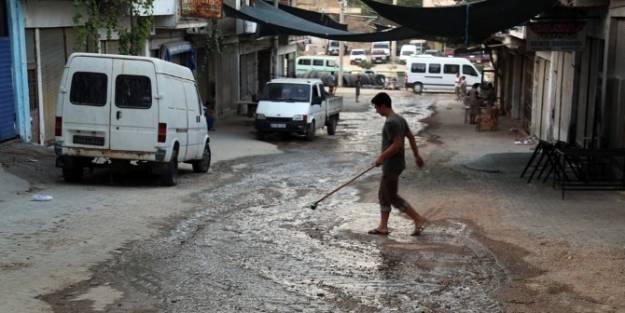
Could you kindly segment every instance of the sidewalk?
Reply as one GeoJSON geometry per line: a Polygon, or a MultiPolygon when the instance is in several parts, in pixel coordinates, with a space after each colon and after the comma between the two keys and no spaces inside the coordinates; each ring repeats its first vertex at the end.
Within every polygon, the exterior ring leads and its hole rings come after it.
{"type": "MultiPolygon", "coordinates": [[[[625,195],[620,192],[570,192],[563,201],[559,190],[554,190],[550,183],[535,181],[530,185],[519,177],[532,151],[530,146],[513,144],[522,134],[509,131],[513,124],[505,118],[501,120],[499,130],[495,132],[476,132],[473,125],[464,124],[464,107],[442,95],[435,106],[437,113],[428,122],[431,127],[421,134],[429,143],[422,149],[428,167],[422,172],[410,167],[405,179],[407,185],[403,188],[408,199],[430,220],[460,219],[476,225],[476,232],[483,236],[500,263],[508,270],[511,279],[499,293],[506,312],[563,312],[559,307],[576,307],[575,312],[625,312],[625,299],[622,294],[625,282],[625,195]]],[[[376,201],[372,197],[364,201],[376,201]]]]}
{"type": "MultiPolygon", "coordinates": [[[[52,148],[14,142],[0,144],[0,212],[3,217],[0,221],[0,312],[23,313],[50,312],[49,306],[37,297],[88,279],[91,274],[91,267],[113,256],[131,241],[144,240],[161,234],[167,223],[175,224],[180,217],[201,208],[205,205],[197,196],[222,174],[219,170],[219,162],[257,155],[280,153],[275,145],[256,140],[249,119],[236,118],[217,122],[215,131],[211,131],[212,166],[208,174],[194,174],[189,164],[181,164],[178,187],[164,188],[153,184],[148,176],[142,181],[121,185],[111,184],[104,178],[92,178],[84,184],[65,184],[60,169],[55,168],[55,156],[52,148]],[[53,200],[46,202],[31,201],[32,196],[38,193],[53,196],[53,200]]],[[[100,286],[98,295],[90,295],[99,304],[109,303],[121,296],[117,291],[106,286],[100,286]]]]}

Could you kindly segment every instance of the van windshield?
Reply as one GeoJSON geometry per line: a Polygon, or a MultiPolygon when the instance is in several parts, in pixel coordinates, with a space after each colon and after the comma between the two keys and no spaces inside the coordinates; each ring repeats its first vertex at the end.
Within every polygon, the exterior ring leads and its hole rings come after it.
{"type": "Polygon", "coordinates": [[[292,102],[310,102],[310,86],[305,84],[295,84],[273,83],[269,83],[265,88],[263,94],[262,100],[269,101],[292,102]]]}
{"type": "Polygon", "coordinates": [[[373,48],[376,49],[388,49],[389,47],[390,46],[386,43],[377,43],[373,45],[373,48]]]}

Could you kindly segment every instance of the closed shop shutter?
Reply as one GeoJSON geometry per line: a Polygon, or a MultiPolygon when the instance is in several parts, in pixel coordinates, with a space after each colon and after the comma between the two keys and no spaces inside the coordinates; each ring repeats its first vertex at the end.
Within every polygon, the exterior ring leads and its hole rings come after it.
{"type": "Polygon", "coordinates": [[[240,93],[239,98],[242,100],[252,100],[252,98],[257,92],[258,87],[257,84],[257,72],[256,68],[257,58],[257,52],[242,54],[240,57],[240,93]]]}
{"type": "Polygon", "coordinates": [[[41,43],[40,47],[41,59],[42,91],[44,118],[44,126],[45,142],[48,143],[54,139],[54,126],[56,110],[56,102],[60,83],[66,59],[65,58],[65,42],[64,33],[62,28],[55,28],[51,29],[40,29],[40,39],[41,43]]]}
{"type": "Polygon", "coordinates": [[[12,62],[11,57],[11,52],[10,39],[7,37],[0,37],[0,141],[12,138],[18,136],[15,127],[15,108],[11,66],[12,62]]]}
{"type": "Polygon", "coordinates": [[[534,55],[526,55],[524,62],[523,87],[522,95],[523,117],[523,127],[525,131],[529,132],[530,127],[532,118],[532,108],[533,104],[532,99],[532,95],[534,86],[533,82],[534,68],[534,55]]]}

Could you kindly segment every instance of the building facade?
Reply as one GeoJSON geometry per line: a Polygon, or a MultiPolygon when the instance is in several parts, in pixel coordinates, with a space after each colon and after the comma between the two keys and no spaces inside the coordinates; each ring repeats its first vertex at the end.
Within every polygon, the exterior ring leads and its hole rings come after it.
{"type": "Polygon", "coordinates": [[[557,23],[576,23],[585,25],[577,39],[580,44],[570,49],[563,48],[553,49],[532,49],[532,39],[527,36],[528,32],[527,28],[519,28],[508,33],[503,40],[505,47],[498,49],[497,56],[498,86],[502,109],[531,134],[542,140],[553,142],[559,141],[589,149],[625,147],[625,62],[622,57],[625,52],[625,1],[592,1],[567,1],[567,7],[543,17],[547,21],[557,23]]]}

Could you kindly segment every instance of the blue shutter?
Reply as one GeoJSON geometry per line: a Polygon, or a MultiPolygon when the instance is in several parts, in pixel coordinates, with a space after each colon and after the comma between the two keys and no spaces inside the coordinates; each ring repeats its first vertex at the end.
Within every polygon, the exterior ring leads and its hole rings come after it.
{"type": "Polygon", "coordinates": [[[9,37],[0,37],[0,141],[12,138],[18,136],[15,127],[15,120],[16,116],[15,111],[14,94],[12,76],[12,65],[10,41],[9,37]]]}

